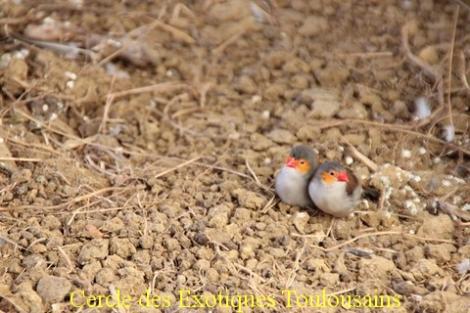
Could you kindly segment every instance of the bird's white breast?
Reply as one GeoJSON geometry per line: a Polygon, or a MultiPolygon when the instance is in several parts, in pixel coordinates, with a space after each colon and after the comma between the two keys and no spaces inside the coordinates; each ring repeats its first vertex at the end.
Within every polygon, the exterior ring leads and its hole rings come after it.
{"type": "Polygon", "coordinates": [[[283,202],[293,205],[304,207],[309,207],[311,203],[307,191],[307,186],[308,182],[306,178],[296,170],[292,168],[284,166],[276,177],[275,186],[276,193],[277,193],[283,202]]]}
{"type": "Polygon", "coordinates": [[[349,215],[358,203],[360,199],[362,191],[362,187],[358,186],[351,195],[347,194],[346,187],[346,183],[342,182],[336,182],[326,186],[317,179],[313,179],[308,186],[308,192],[311,198],[317,207],[324,212],[335,216],[342,217],[349,215]]]}

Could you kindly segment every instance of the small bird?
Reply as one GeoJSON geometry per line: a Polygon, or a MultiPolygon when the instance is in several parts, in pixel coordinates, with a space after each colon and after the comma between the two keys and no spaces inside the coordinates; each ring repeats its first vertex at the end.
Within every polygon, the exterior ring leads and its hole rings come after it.
{"type": "Polygon", "coordinates": [[[275,179],[275,188],[276,192],[282,201],[288,204],[306,208],[312,208],[313,204],[308,194],[308,184],[314,172],[316,165],[316,153],[309,147],[305,145],[297,145],[292,148],[283,166],[275,179]]]}
{"type": "Polygon", "coordinates": [[[322,211],[337,217],[346,217],[354,210],[361,198],[362,194],[362,187],[357,177],[350,171],[337,162],[324,162],[316,169],[308,186],[308,193],[314,204],[322,211]]]}

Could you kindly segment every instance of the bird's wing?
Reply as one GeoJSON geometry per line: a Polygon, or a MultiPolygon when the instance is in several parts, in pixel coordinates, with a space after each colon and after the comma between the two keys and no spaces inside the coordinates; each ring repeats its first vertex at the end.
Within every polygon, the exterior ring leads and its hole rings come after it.
{"type": "Polygon", "coordinates": [[[357,177],[351,170],[347,169],[346,170],[347,174],[349,179],[346,186],[346,191],[348,195],[352,195],[352,194],[356,188],[360,183],[357,177]]]}

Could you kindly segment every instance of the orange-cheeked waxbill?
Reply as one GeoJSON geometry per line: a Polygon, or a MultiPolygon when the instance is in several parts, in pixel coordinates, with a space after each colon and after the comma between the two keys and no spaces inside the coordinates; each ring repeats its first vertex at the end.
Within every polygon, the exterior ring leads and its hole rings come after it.
{"type": "Polygon", "coordinates": [[[306,208],[312,208],[313,206],[312,202],[308,194],[308,184],[314,172],[316,165],[316,153],[309,147],[305,145],[297,145],[292,148],[284,164],[275,179],[275,188],[276,192],[282,201],[288,204],[306,208]]]}
{"type": "Polygon", "coordinates": [[[308,194],[318,209],[324,212],[337,217],[346,217],[353,211],[361,199],[362,193],[362,188],[359,179],[348,169],[344,167],[338,162],[324,162],[316,169],[308,186],[308,194]]]}

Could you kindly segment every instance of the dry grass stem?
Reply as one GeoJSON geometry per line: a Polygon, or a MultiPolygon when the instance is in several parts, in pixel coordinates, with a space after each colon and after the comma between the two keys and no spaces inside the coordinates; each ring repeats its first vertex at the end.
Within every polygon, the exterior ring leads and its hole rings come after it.
{"type": "Polygon", "coordinates": [[[184,167],[189,165],[201,159],[201,155],[197,157],[193,158],[180,164],[179,164],[176,166],[163,171],[155,175],[154,178],[158,178],[163,176],[169,173],[184,167]]]}
{"type": "Polygon", "coordinates": [[[376,172],[378,168],[378,165],[363,154],[353,146],[353,145],[343,138],[343,142],[348,146],[351,151],[351,152],[356,159],[360,161],[364,164],[371,170],[374,172],[376,172]]]}
{"type": "Polygon", "coordinates": [[[126,96],[144,93],[150,92],[159,93],[166,92],[170,92],[181,89],[187,88],[188,86],[187,84],[174,82],[164,82],[148,86],[140,87],[122,91],[113,93],[107,95],[107,97],[112,97],[115,99],[120,98],[126,96]]]}
{"type": "Polygon", "coordinates": [[[452,41],[450,47],[449,57],[448,74],[448,84],[447,89],[448,87],[447,98],[447,110],[449,122],[452,127],[454,127],[453,119],[452,114],[451,93],[450,92],[452,85],[452,78],[453,60],[455,45],[455,41],[459,12],[460,7],[461,6],[457,5],[454,14],[454,21],[452,33],[452,41]]]}

